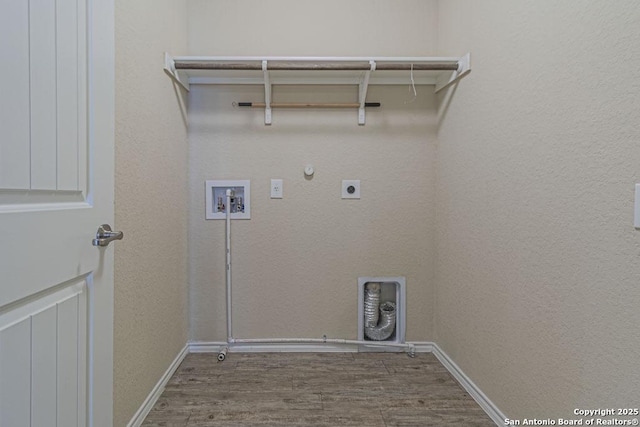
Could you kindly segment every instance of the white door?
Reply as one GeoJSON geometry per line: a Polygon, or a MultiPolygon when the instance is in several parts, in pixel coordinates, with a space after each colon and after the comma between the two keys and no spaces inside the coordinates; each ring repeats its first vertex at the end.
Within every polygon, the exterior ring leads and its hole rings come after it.
{"type": "Polygon", "coordinates": [[[113,0],[0,0],[0,230],[0,427],[38,426],[79,427],[112,425],[113,305],[113,244],[101,248],[92,246],[98,225],[113,222],[113,67],[113,0]]]}

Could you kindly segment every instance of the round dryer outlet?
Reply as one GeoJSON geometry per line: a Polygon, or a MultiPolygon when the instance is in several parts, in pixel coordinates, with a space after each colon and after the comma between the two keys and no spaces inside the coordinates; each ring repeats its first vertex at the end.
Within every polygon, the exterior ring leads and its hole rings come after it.
{"type": "Polygon", "coordinates": [[[360,180],[342,180],[342,199],[360,199],[360,180]]]}

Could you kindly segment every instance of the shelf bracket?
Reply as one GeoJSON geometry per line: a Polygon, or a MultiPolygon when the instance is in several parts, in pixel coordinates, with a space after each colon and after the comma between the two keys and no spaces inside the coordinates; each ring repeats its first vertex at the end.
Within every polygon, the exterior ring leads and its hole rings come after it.
{"type": "Polygon", "coordinates": [[[269,73],[267,65],[268,61],[263,59],[262,64],[262,69],[264,78],[265,100],[265,125],[271,125],[272,123],[271,96],[271,85],[269,73]]]}
{"type": "Polygon", "coordinates": [[[165,52],[164,63],[164,71],[173,81],[181,86],[188,91],[190,90],[189,84],[189,80],[185,73],[180,71],[176,70],[175,66],[175,62],[173,58],[169,54],[165,52]]]}
{"type": "Polygon", "coordinates": [[[366,98],[370,77],[372,71],[375,71],[376,67],[376,61],[370,60],[370,70],[366,71],[359,84],[359,104],[360,104],[358,112],[358,125],[365,125],[365,106],[366,98]]]}
{"type": "Polygon", "coordinates": [[[458,62],[458,69],[451,72],[451,74],[442,76],[437,80],[435,88],[435,92],[437,93],[455,83],[465,76],[470,73],[471,69],[470,62],[470,53],[468,53],[460,58],[458,62]]]}

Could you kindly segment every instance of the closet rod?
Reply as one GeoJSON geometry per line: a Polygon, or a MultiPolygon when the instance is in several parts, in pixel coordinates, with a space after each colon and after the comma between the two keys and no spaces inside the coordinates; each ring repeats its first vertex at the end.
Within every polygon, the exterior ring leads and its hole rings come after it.
{"type": "MultiPolygon", "coordinates": [[[[362,106],[358,103],[271,103],[270,108],[359,108],[362,106]]],[[[259,102],[240,102],[236,105],[242,107],[265,108],[267,104],[259,102]]],[[[378,102],[368,102],[363,106],[368,107],[379,107],[382,105],[378,102]]]]}
{"type": "MultiPolygon", "coordinates": [[[[317,70],[338,71],[371,71],[371,63],[323,63],[267,62],[267,70],[274,70],[309,71],[317,70]]],[[[182,70],[263,70],[262,63],[220,63],[205,61],[185,61],[175,60],[175,69],[182,70]]],[[[427,64],[423,63],[382,63],[376,62],[374,69],[384,71],[404,70],[425,71],[454,71],[458,70],[458,62],[431,63],[427,64]]]]}

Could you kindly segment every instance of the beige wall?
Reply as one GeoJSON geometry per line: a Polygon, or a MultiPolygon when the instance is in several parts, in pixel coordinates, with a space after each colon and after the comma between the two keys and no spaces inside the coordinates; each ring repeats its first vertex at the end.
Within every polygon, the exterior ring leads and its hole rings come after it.
{"type": "MultiPolygon", "coordinates": [[[[224,220],[204,220],[204,182],[208,179],[251,179],[251,220],[233,220],[233,287],[234,335],[239,338],[288,337],[312,337],[357,338],[357,277],[362,276],[407,276],[407,336],[411,341],[432,339],[433,294],[433,232],[435,101],[432,89],[421,88],[415,103],[404,105],[410,97],[406,88],[372,87],[370,99],[384,103],[380,111],[369,110],[365,127],[358,127],[356,110],[273,110],[273,126],[265,127],[263,110],[239,110],[232,107],[233,101],[262,99],[263,93],[260,87],[208,87],[195,88],[190,94],[190,238],[192,339],[226,341],[224,253],[224,220]],[[361,179],[361,200],[341,200],[341,179],[361,179]],[[269,198],[270,178],[283,178],[284,198],[280,200],[269,198]],[[312,180],[305,180],[302,170],[306,164],[313,164],[316,171],[312,180]]],[[[284,101],[305,97],[316,101],[352,102],[357,92],[325,87],[313,89],[277,88],[274,96],[284,101]]]]}
{"type": "MultiPolygon", "coordinates": [[[[263,87],[195,87],[190,94],[190,226],[191,334],[193,339],[225,341],[224,221],[204,220],[204,180],[209,179],[251,179],[251,220],[233,222],[233,278],[234,336],[246,338],[285,337],[357,338],[357,277],[362,276],[406,276],[408,297],[407,338],[411,340],[432,340],[433,294],[433,233],[435,102],[432,87],[419,87],[419,98],[412,104],[408,87],[372,87],[367,100],[383,102],[381,110],[368,110],[366,126],[357,126],[357,111],[323,110],[273,110],[273,126],[265,126],[262,110],[242,110],[231,107],[234,101],[263,101],[263,87]],[[362,200],[341,200],[340,191],[341,179],[361,179],[362,200]],[[270,178],[284,178],[284,199],[269,199],[270,178]],[[317,171],[312,181],[304,179],[303,166],[312,163],[317,171]]],[[[269,2],[191,0],[189,48],[192,54],[221,55],[350,55],[401,56],[434,54],[436,1],[376,2],[320,2],[283,0],[269,2]]],[[[323,101],[352,102],[358,98],[356,87],[275,87],[274,101],[323,101]]]]}
{"type": "Polygon", "coordinates": [[[189,0],[189,49],[191,55],[324,56],[421,56],[432,55],[436,50],[437,0],[431,0],[272,0],[266,1],[244,0],[189,0]]]}
{"type": "Polygon", "coordinates": [[[115,226],[125,232],[125,239],[115,245],[115,325],[114,426],[125,426],[187,341],[188,320],[187,313],[187,135],[184,107],[180,106],[185,95],[175,88],[162,70],[163,52],[186,53],[186,6],[184,2],[165,0],[130,1],[118,0],[116,4],[116,159],[115,226]]]}
{"type": "Polygon", "coordinates": [[[437,342],[509,417],[571,417],[574,408],[636,407],[640,397],[640,372],[638,360],[640,313],[640,231],[633,229],[633,187],[640,179],[640,86],[638,81],[640,9],[635,1],[600,2],[596,1],[531,2],[447,0],[439,3],[440,48],[442,53],[472,52],[473,71],[458,87],[452,99],[440,98],[441,125],[438,136],[437,205],[437,342]]]}
{"type": "MultiPolygon", "coordinates": [[[[224,295],[224,222],[204,220],[204,180],[209,179],[250,179],[252,183],[252,220],[234,222],[234,330],[237,337],[356,337],[356,277],[364,275],[406,275],[408,282],[408,340],[435,340],[509,417],[570,417],[574,408],[632,407],[637,402],[640,377],[637,360],[640,295],[638,291],[640,235],[632,226],[633,184],[640,181],[639,85],[631,76],[638,70],[640,12],[633,1],[421,1],[191,0],[186,4],[171,1],[117,2],[117,69],[116,226],[128,235],[116,248],[115,425],[127,422],[186,341],[187,231],[189,256],[191,339],[220,341],[226,338],[224,295]],[[187,186],[185,111],[179,108],[183,94],[174,88],[158,66],[164,50],[177,54],[222,55],[374,56],[457,55],[472,51],[473,71],[457,88],[436,99],[428,87],[419,88],[419,100],[409,104],[409,87],[374,87],[368,99],[383,102],[383,109],[368,111],[366,127],[358,127],[354,111],[274,110],[273,126],[264,126],[262,110],[234,110],[233,101],[262,101],[261,87],[195,87],[190,94],[189,173],[187,186]],[[339,196],[340,179],[362,179],[363,198],[344,202],[339,196]],[[284,178],[284,200],[269,199],[269,179],[284,178]],[[305,180],[301,169],[310,162],[317,168],[313,180],[305,180]],[[157,226],[170,236],[153,234],[157,226]]],[[[357,96],[354,89],[275,87],[274,100],[353,101],[357,96]]]]}

